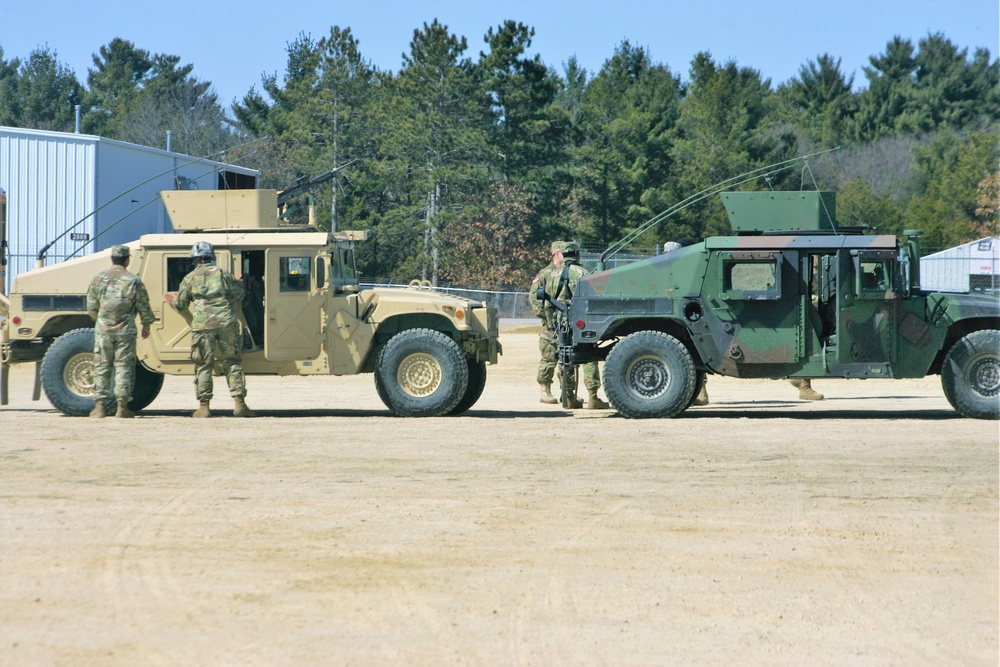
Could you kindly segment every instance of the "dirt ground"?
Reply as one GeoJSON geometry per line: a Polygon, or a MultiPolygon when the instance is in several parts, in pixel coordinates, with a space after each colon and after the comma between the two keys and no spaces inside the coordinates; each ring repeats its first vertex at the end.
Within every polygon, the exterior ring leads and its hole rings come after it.
{"type": "MultiPolygon", "coordinates": [[[[963,419],[946,404],[938,380],[816,380],[827,401],[806,404],[785,381],[709,380],[711,403],[672,420],[627,421],[611,411],[564,411],[536,402],[537,338],[509,324],[501,337],[505,351],[477,405],[463,417],[394,419],[378,399],[372,378],[248,378],[249,402],[261,418],[192,420],[193,388],[188,378],[168,378],[158,399],[136,420],[69,418],[31,397],[31,373],[26,367],[13,371],[10,405],[0,411],[0,665],[734,665],[997,665],[999,640],[998,423],[963,419]]],[[[215,399],[220,416],[229,399],[215,399]]]]}

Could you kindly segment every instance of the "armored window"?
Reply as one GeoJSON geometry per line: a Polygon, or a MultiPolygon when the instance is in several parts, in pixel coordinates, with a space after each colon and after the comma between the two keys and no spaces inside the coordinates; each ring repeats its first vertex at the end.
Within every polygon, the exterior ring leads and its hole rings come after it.
{"type": "Polygon", "coordinates": [[[895,254],[890,251],[852,251],[855,274],[855,297],[861,299],[881,299],[894,298],[895,287],[899,282],[897,277],[898,265],[895,254]]]}
{"type": "Polygon", "coordinates": [[[342,249],[342,255],[343,279],[349,284],[357,281],[357,275],[356,268],[354,247],[352,243],[350,247],[342,249]]]}
{"type": "Polygon", "coordinates": [[[192,259],[186,255],[182,257],[170,257],[166,258],[166,283],[168,292],[177,292],[183,279],[192,269],[194,265],[192,259]]]}
{"type": "Polygon", "coordinates": [[[342,241],[337,243],[335,251],[332,247],[330,252],[335,254],[331,255],[331,278],[334,289],[338,291],[347,286],[357,285],[358,279],[356,270],[354,248],[353,242],[342,241]]]}
{"type": "Polygon", "coordinates": [[[730,300],[779,300],[781,295],[780,255],[732,252],[722,260],[722,288],[723,298],[730,300]]]}
{"type": "Polygon", "coordinates": [[[280,292],[298,292],[309,291],[310,287],[311,263],[311,257],[280,257],[279,262],[280,292]]]}

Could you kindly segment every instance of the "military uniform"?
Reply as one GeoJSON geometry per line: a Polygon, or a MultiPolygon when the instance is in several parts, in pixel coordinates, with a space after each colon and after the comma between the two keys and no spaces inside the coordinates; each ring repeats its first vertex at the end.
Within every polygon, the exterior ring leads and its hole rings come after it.
{"type": "Polygon", "coordinates": [[[243,401],[246,394],[245,377],[241,362],[243,343],[235,308],[242,298],[243,290],[239,283],[227,272],[210,263],[202,263],[184,277],[173,305],[180,311],[190,308],[192,315],[192,335],[191,358],[195,363],[195,379],[196,395],[202,407],[194,416],[209,417],[208,404],[213,395],[213,371],[217,364],[226,377],[231,396],[236,400],[235,416],[253,416],[243,401]]]}
{"type": "MultiPolygon", "coordinates": [[[[558,402],[551,394],[551,386],[557,364],[557,337],[555,329],[555,324],[550,312],[546,310],[544,301],[537,298],[537,288],[545,285],[550,274],[558,270],[554,263],[550,263],[537,273],[532,281],[529,293],[529,301],[535,316],[540,318],[542,327],[539,337],[539,344],[540,360],[537,372],[536,379],[541,387],[541,395],[540,402],[547,404],[554,404],[558,402]]],[[[553,252],[562,243],[558,242],[552,245],[553,252]]]]}
{"type": "MultiPolygon", "coordinates": [[[[94,387],[95,409],[90,415],[103,418],[105,411],[104,402],[111,397],[110,386],[113,371],[115,384],[114,393],[119,408],[116,416],[133,417],[126,405],[131,399],[135,381],[136,347],[137,330],[135,320],[139,315],[144,332],[148,335],[148,328],[156,319],[150,307],[148,294],[141,280],[122,265],[116,264],[96,275],[89,286],[86,299],[88,312],[95,321],[94,372],[94,387]]],[[[127,260],[130,256],[129,247],[118,245],[111,249],[112,258],[127,260]]]]}
{"type": "MultiPolygon", "coordinates": [[[[557,267],[546,276],[545,291],[562,303],[569,305],[580,278],[590,273],[577,263],[575,258],[566,258],[561,268],[557,267]]],[[[611,407],[596,395],[601,385],[597,361],[583,364],[584,383],[589,395],[588,408],[605,409],[611,407]]],[[[578,382],[577,365],[573,364],[567,371],[570,383],[564,388],[567,396],[567,405],[571,407],[582,407],[576,396],[576,390],[578,382]]],[[[546,323],[551,323],[551,332],[554,353],[559,319],[564,315],[550,303],[544,304],[546,323]]],[[[564,243],[560,252],[566,253],[579,252],[575,243],[564,243]]],[[[541,366],[538,378],[541,382],[541,366]]]]}

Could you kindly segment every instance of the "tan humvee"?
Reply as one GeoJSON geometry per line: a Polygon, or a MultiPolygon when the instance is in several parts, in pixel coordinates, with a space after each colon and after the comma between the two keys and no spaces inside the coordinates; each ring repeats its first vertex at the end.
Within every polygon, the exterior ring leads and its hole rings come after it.
{"type": "MultiPolygon", "coordinates": [[[[464,412],[478,400],[486,382],[486,363],[495,364],[499,353],[497,310],[480,303],[435,292],[428,287],[360,289],[354,262],[354,243],[366,239],[368,233],[355,231],[328,233],[311,226],[283,225],[277,217],[277,192],[272,190],[239,190],[231,191],[164,191],[162,197],[175,229],[185,233],[145,235],[130,244],[132,259],[129,269],[143,279],[156,317],[149,339],[138,338],[136,385],[130,407],[136,411],[149,405],[158,393],[165,375],[192,375],[190,315],[173,310],[161,297],[178,289],[181,279],[191,270],[190,249],[195,242],[206,241],[214,245],[218,264],[243,282],[244,371],[249,375],[346,375],[374,372],[377,392],[393,413],[403,416],[432,416],[464,412]]],[[[0,326],[2,403],[6,404],[8,364],[40,361],[34,393],[39,398],[39,383],[54,406],[69,415],[85,415],[93,408],[93,322],[86,313],[85,294],[92,277],[110,265],[109,250],[18,274],[8,299],[0,298],[0,307],[7,310],[0,326]]]]}

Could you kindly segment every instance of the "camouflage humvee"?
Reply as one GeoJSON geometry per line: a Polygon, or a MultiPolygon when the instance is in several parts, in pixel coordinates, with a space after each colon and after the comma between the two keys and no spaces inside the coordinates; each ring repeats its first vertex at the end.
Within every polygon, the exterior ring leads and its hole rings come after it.
{"type": "Polygon", "coordinates": [[[563,359],[579,362],[605,359],[604,384],[610,402],[625,418],[672,417],[686,410],[709,373],[747,378],[917,378],[940,373],[946,399],[965,417],[1000,419],[1000,300],[996,295],[929,292],[920,289],[918,231],[906,232],[906,240],[837,226],[833,192],[724,193],[722,197],[735,235],[714,238],[652,258],[581,278],[567,316],[571,331],[560,351],[563,359]]]}
{"type": "MultiPolygon", "coordinates": [[[[130,407],[136,411],[149,405],[159,393],[164,375],[192,375],[190,314],[178,312],[163,302],[162,295],[175,290],[192,267],[188,251],[196,241],[213,243],[218,265],[244,281],[246,293],[241,319],[244,331],[243,365],[247,375],[348,375],[373,372],[379,397],[398,416],[454,415],[470,408],[479,399],[486,382],[486,364],[496,364],[500,350],[496,309],[479,302],[444,295],[422,287],[361,289],[355,268],[354,244],[368,235],[354,231],[328,233],[311,226],[281,225],[277,215],[276,190],[236,190],[232,191],[163,191],[162,197],[175,229],[185,233],[145,235],[129,244],[133,256],[129,269],[144,280],[156,318],[149,339],[138,339],[136,384],[130,407]]],[[[6,404],[8,364],[40,361],[40,383],[51,402],[67,415],[85,415],[93,408],[93,322],[85,310],[85,294],[92,277],[110,265],[109,250],[17,275],[2,324],[2,392],[6,404]]]]}

